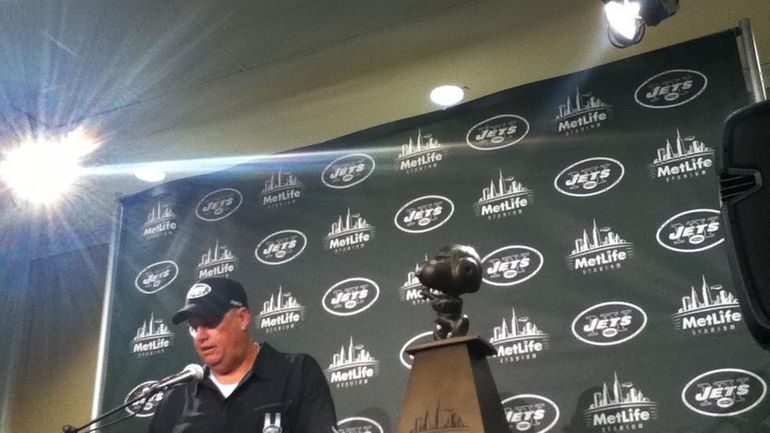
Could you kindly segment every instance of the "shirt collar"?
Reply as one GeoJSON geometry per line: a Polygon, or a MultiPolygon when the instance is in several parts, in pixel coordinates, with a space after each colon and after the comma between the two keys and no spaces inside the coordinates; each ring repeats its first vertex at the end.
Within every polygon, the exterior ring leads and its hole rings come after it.
{"type": "MultiPolygon", "coordinates": [[[[238,386],[254,377],[255,380],[265,380],[271,377],[271,373],[277,365],[280,358],[279,353],[267,343],[264,342],[260,344],[260,348],[256,358],[251,368],[239,382],[238,386]]],[[[200,390],[200,386],[204,385],[212,388],[216,388],[210,377],[211,371],[210,366],[204,366],[204,377],[196,383],[196,393],[200,390]]]]}
{"type": "Polygon", "coordinates": [[[260,348],[251,370],[245,377],[245,379],[252,375],[257,379],[268,379],[274,375],[280,360],[280,354],[266,342],[260,343],[260,348]]]}

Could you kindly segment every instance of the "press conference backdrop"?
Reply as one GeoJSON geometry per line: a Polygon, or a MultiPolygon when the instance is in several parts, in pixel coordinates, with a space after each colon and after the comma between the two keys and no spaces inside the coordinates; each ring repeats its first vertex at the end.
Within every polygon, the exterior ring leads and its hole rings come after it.
{"type": "MultiPolygon", "coordinates": [[[[460,243],[474,246],[483,258],[484,282],[479,293],[464,297],[472,332],[488,340],[498,353],[489,360],[512,431],[616,432],[621,431],[712,432],[763,431],[768,428],[768,356],[750,339],[729,277],[715,170],[724,117],[748,102],[733,30],[591,69],[515,88],[436,113],[411,118],[218,173],[175,181],[123,199],[102,408],[117,406],[149,383],[198,361],[188,327],[171,325],[171,314],[183,304],[188,287],[205,276],[230,276],[246,285],[253,313],[253,336],[282,350],[312,353],[328,376],[343,433],[388,433],[394,431],[412,361],[402,351],[408,343],[429,340],[435,314],[419,296],[415,268],[445,244],[460,243]]],[[[414,433],[439,429],[478,432],[438,400],[425,402],[426,416],[414,421],[414,433]]],[[[129,409],[137,417],[110,430],[141,433],[146,427],[159,399],[129,409]]]]}

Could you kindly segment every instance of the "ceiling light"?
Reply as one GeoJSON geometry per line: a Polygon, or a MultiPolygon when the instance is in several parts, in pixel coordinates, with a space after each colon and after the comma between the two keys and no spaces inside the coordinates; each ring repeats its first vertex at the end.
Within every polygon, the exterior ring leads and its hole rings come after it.
{"type": "Polygon", "coordinates": [[[644,34],[645,24],[639,15],[640,7],[639,3],[626,1],[620,2],[612,1],[605,4],[604,9],[609,28],[608,28],[610,39],[613,45],[618,46],[617,41],[624,46],[628,46],[638,43],[644,34]]]}
{"type": "Polygon", "coordinates": [[[443,85],[435,88],[431,91],[430,96],[431,101],[438,105],[445,107],[451,106],[456,104],[463,100],[464,96],[464,89],[455,85],[443,85]]]}
{"type": "Polygon", "coordinates": [[[677,12],[680,0],[602,0],[605,4],[604,9],[608,27],[608,38],[613,45],[620,48],[624,48],[639,43],[644,36],[647,26],[654,26],[677,12]]]}
{"type": "Polygon", "coordinates": [[[159,182],[165,179],[166,175],[164,171],[157,167],[151,165],[147,165],[138,168],[134,171],[134,175],[139,179],[148,182],[159,182]]]}
{"type": "Polygon", "coordinates": [[[78,128],[57,139],[39,138],[26,141],[13,148],[5,150],[0,165],[0,176],[8,188],[12,190],[15,196],[36,204],[52,204],[72,189],[78,178],[82,174],[81,159],[97,147],[98,142],[91,137],[82,129],[78,128]]]}

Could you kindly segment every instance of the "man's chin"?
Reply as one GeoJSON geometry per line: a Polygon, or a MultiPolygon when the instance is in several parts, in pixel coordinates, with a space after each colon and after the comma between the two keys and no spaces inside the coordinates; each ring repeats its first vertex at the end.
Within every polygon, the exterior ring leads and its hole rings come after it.
{"type": "Polygon", "coordinates": [[[221,362],[221,357],[216,356],[212,354],[210,355],[206,355],[198,353],[202,361],[208,366],[213,369],[214,368],[221,362]]]}

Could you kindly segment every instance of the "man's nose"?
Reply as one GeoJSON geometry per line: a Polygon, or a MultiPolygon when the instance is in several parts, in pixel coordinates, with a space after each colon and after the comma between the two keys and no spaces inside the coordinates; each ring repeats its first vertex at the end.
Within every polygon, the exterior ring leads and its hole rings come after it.
{"type": "Polygon", "coordinates": [[[195,339],[198,340],[204,340],[208,338],[208,330],[206,327],[202,326],[198,326],[196,330],[195,339]]]}

